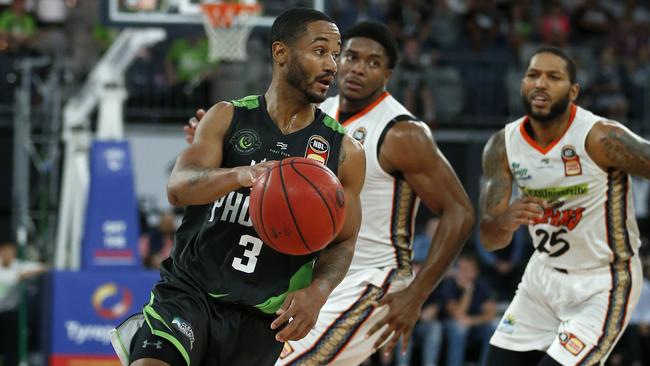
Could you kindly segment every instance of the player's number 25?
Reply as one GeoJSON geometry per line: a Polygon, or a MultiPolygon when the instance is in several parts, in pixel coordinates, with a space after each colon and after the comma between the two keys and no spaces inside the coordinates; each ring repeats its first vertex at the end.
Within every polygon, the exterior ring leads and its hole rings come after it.
{"type": "Polygon", "coordinates": [[[245,258],[233,257],[232,267],[240,271],[247,273],[253,273],[255,269],[257,262],[257,258],[262,250],[263,241],[256,237],[249,235],[242,235],[238,244],[248,248],[242,253],[245,258]],[[249,244],[252,244],[252,246],[249,250],[249,244]]]}

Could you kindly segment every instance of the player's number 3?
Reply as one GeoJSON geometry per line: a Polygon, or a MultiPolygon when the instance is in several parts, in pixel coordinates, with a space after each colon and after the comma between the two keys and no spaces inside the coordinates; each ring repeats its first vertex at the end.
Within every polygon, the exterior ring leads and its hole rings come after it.
{"type": "Polygon", "coordinates": [[[255,269],[257,262],[257,258],[261,251],[263,243],[262,239],[249,235],[242,235],[238,244],[248,248],[244,251],[243,255],[246,259],[237,257],[233,258],[232,267],[240,271],[247,273],[253,273],[255,269]],[[252,248],[248,249],[250,243],[252,244],[252,248]]]}

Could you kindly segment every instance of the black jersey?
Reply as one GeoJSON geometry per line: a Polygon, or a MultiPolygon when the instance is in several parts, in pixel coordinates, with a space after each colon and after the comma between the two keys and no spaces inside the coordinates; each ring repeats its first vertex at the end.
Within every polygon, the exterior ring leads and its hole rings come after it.
{"type": "MultiPolygon", "coordinates": [[[[274,313],[282,304],[288,292],[305,287],[310,283],[314,261],[317,255],[293,256],[280,253],[265,245],[255,232],[248,212],[250,188],[241,188],[229,193],[212,204],[188,207],[182,223],[175,236],[175,246],[170,259],[164,262],[161,269],[162,275],[171,280],[176,279],[195,286],[220,301],[254,307],[265,313],[274,313]]],[[[287,157],[297,156],[313,158],[326,164],[336,175],[340,150],[345,130],[340,124],[317,108],[314,121],[303,129],[284,135],[268,115],[264,96],[250,96],[233,102],[235,108],[231,125],[224,139],[222,167],[226,168],[256,164],[266,160],[280,160],[287,157]]]]}

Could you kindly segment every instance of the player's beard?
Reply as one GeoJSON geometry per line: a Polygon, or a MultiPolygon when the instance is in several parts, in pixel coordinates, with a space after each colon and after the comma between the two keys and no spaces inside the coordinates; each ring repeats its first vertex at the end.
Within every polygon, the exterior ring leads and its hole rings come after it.
{"type": "Polygon", "coordinates": [[[522,101],[527,114],[529,116],[536,121],[543,123],[545,123],[553,120],[560,116],[566,112],[570,104],[570,100],[569,96],[570,92],[569,90],[566,95],[562,98],[552,104],[550,109],[548,113],[546,114],[537,113],[533,112],[532,104],[527,96],[522,95],[522,101]]]}
{"type": "Polygon", "coordinates": [[[303,93],[309,103],[321,103],[326,99],[326,95],[320,95],[309,90],[309,86],[316,82],[317,78],[310,78],[300,62],[298,55],[294,53],[289,62],[287,74],[286,78],[288,83],[303,93]]]}

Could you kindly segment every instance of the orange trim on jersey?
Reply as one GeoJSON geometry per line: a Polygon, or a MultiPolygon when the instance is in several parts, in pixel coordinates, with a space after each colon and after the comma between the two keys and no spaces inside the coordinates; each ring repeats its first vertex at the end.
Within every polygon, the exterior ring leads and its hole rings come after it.
{"type": "Polygon", "coordinates": [[[525,128],[525,124],[529,122],[529,118],[527,115],[521,124],[519,129],[522,136],[529,145],[541,153],[545,155],[562,139],[572,124],[576,114],[577,108],[575,104],[571,104],[571,110],[568,124],[566,128],[558,138],[545,147],[541,147],[528,133],[525,128]]]}
{"type": "MultiPolygon", "coordinates": [[[[355,120],[356,120],[362,117],[369,112],[384,99],[388,96],[390,95],[386,90],[381,96],[374,101],[374,102],[367,106],[356,114],[349,118],[349,119],[342,123],[343,126],[346,126],[355,120]]],[[[340,110],[338,109],[337,108],[336,116],[336,120],[339,121],[339,114],[340,110]]]]}

